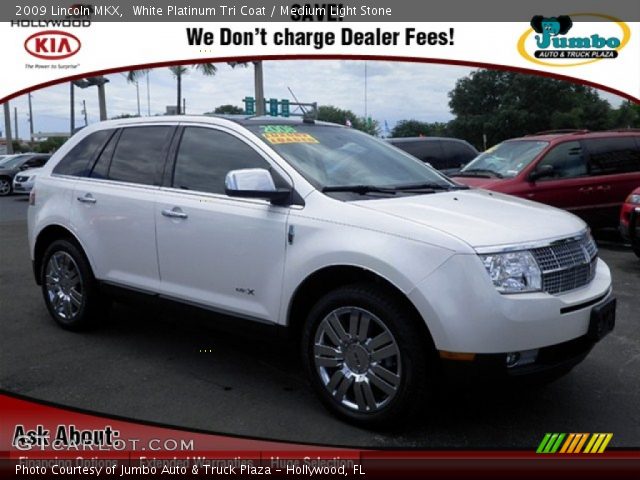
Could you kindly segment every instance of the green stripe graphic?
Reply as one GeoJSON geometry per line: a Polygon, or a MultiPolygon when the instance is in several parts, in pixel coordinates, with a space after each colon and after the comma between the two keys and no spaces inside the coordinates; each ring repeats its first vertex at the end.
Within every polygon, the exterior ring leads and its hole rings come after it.
{"type": "Polygon", "coordinates": [[[564,438],[565,438],[566,434],[564,433],[560,433],[556,441],[556,442],[553,446],[550,453],[556,453],[557,451],[560,447],[564,438]]]}
{"type": "Polygon", "coordinates": [[[546,433],[543,439],[539,445],[536,451],[536,453],[543,453],[543,451],[545,447],[551,436],[551,434],[550,433],[546,433]]]}
{"type": "Polygon", "coordinates": [[[544,437],[537,449],[535,453],[550,453],[552,454],[557,452],[566,436],[566,433],[547,433],[544,437]]]}

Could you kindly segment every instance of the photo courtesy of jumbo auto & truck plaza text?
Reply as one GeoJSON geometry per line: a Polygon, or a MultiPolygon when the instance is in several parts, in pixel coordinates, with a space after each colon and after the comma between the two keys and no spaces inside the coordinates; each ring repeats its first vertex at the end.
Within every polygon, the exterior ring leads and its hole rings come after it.
{"type": "Polygon", "coordinates": [[[573,478],[639,478],[640,459],[640,3],[621,0],[453,1],[333,0],[329,3],[285,0],[233,1],[18,0],[0,5],[0,478],[222,478],[531,478],[559,474],[573,478]]]}

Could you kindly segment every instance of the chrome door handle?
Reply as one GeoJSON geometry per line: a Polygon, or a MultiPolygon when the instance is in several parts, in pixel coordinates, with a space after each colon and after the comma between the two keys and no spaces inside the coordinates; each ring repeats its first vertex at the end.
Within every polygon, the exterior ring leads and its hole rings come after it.
{"type": "Polygon", "coordinates": [[[76,199],[82,203],[93,204],[94,204],[98,201],[89,193],[88,193],[83,196],[76,197],[78,198],[76,199]]]}
{"type": "Polygon", "coordinates": [[[163,209],[161,213],[163,214],[161,215],[171,218],[175,218],[184,219],[188,218],[188,215],[182,211],[179,207],[175,207],[172,209],[163,209]]]}

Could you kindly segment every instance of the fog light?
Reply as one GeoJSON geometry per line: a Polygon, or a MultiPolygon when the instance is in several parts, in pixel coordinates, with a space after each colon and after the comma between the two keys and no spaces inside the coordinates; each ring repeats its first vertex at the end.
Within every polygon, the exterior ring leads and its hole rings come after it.
{"type": "Polygon", "coordinates": [[[517,366],[522,366],[534,363],[537,359],[538,354],[539,350],[537,349],[530,350],[519,352],[512,352],[506,354],[505,361],[507,368],[511,368],[517,366]]]}
{"type": "Polygon", "coordinates": [[[509,369],[517,364],[520,357],[520,354],[517,352],[511,352],[513,353],[508,353],[506,356],[506,365],[509,369]]]}

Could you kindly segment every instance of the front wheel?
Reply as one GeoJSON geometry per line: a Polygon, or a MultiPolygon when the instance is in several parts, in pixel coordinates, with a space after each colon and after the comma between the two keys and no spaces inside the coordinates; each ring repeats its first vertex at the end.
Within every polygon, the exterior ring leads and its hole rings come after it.
{"type": "Polygon", "coordinates": [[[303,333],[303,357],[312,385],[325,406],[336,415],[352,423],[369,428],[384,428],[399,425],[405,420],[427,410],[435,385],[433,345],[426,330],[405,306],[386,291],[373,285],[355,285],[338,289],[326,295],[312,308],[303,333]]]}
{"type": "Polygon", "coordinates": [[[0,196],[7,196],[11,194],[12,190],[12,184],[10,179],[4,178],[0,178],[0,196]]]}
{"type": "Polygon", "coordinates": [[[104,316],[108,309],[108,304],[99,294],[94,276],[88,261],[82,251],[75,243],[65,239],[61,239],[53,242],[46,250],[42,260],[41,279],[42,291],[46,305],[51,315],[60,326],[69,330],[82,330],[94,325],[104,316]]]}

